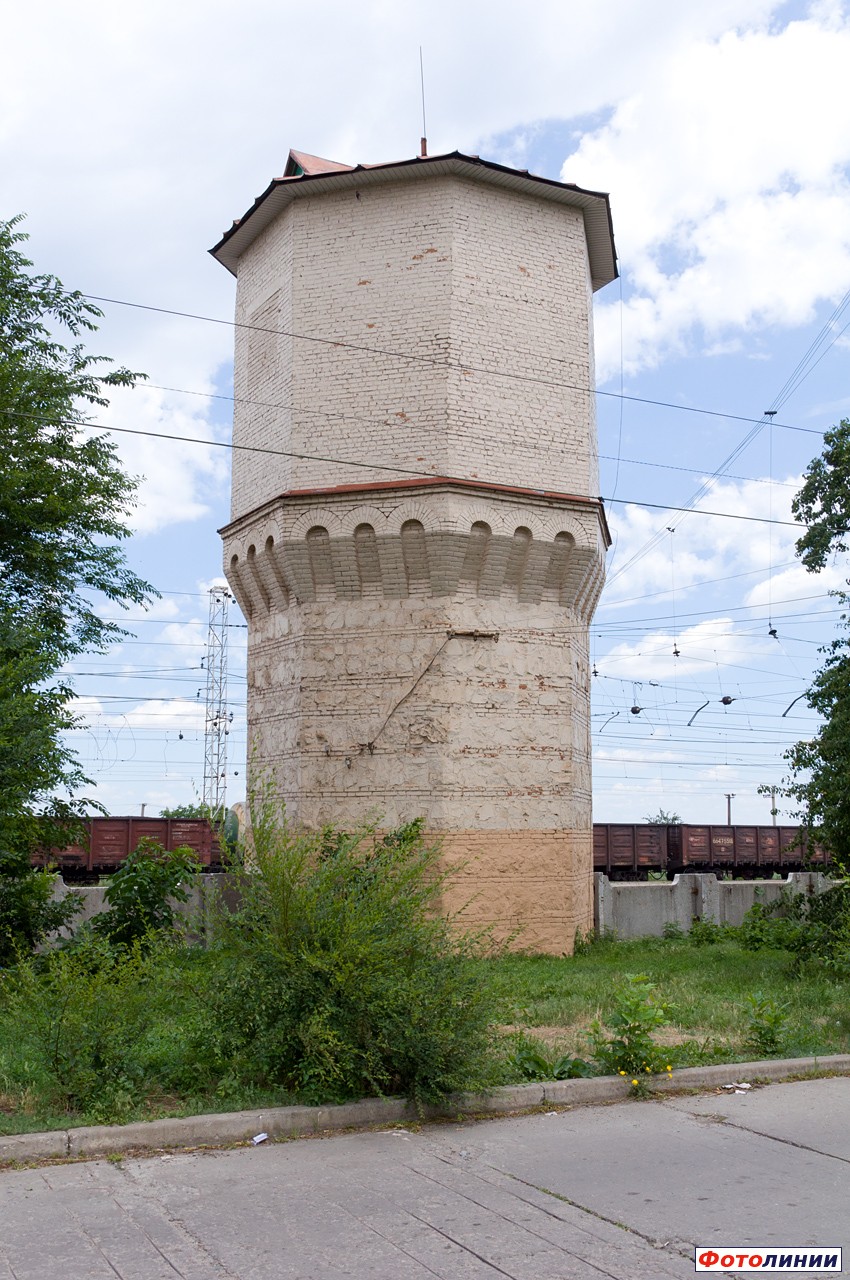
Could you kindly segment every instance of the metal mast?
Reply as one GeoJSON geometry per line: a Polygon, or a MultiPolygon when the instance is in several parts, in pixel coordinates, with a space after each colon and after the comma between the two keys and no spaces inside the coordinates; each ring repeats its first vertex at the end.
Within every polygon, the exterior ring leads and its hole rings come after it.
{"type": "Polygon", "coordinates": [[[232,597],[226,589],[210,588],[210,597],[208,633],[205,732],[204,803],[213,814],[222,814],[225,808],[226,788],[228,721],[227,706],[227,623],[229,603],[232,597]]]}

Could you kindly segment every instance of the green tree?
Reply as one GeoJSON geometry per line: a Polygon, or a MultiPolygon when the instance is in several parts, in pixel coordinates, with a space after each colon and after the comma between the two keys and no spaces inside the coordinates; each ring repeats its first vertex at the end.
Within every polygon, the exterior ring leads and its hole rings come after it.
{"type": "Polygon", "coordinates": [[[175,902],[188,902],[188,891],[198,870],[197,856],[190,848],[184,846],[170,852],[154,840],[143,838],[110,879],[104,894],[108,908],[97,916],[92,926],[93,930],[114,945],[131,946],[136,943],[144,944],[156,934],[170,933],[175,927],[175,902]]]}
{"type": "Polygon", "coordinates": [[[0,850],[0,968],[11,965],[23,955],[31,951],[51,933],[69,925],[83,905],[79,894],[71,894],[60,901],[53,900],[54,877],[47,872],[32,867],[25,851],[10,853],[0,850]]]}
{"type": "MultiPolygon", "coordinates": [[[[784,756],[791,769],[780,790],[799,806],[792,816],[829,850],[837,862],[850,870],[850,638],[844,613],[845,633],[824,647],[825,661],[805,696],[810,706],[823,717],[823,723],[812,739],[795,744],[784,756]]],[[[808,466],[802,487],[791,505],[795,517],[809,527],[797,542],[797,550],[806,569],[814,573],[824,568],[830,556],[850,550],[850,421],[844,419],[825,435],[822,453],[808,466]]],[[[831,593],[845,606],[850,605],[850,596],[845,590],[831,593]]]]}
{"type": "Polygon", "coordinates": [[[71,684],[61,669],[83,651],[101,652],[125,631],[97,615],[93,592],[120,606],[148,601],[156,592],[128,569],[120,543],[129,533],[125,521],[133,505],[136,481],[122,470],[110,438],[83,430],[90,408],[106,406],[105,389],[132,386],[139,376],[124,368],[103,369],[106,360],[86,353],[79,336],[95,329],[99,311],[78,293],[68,292],[54,276],[31,273],[32,262],[18,248],[26,237],[15,219],[0,222],[0,851],[27,849],[39,840],[39,810],[67,819],[82,810],[82,802],[56,800],[56,793],[77,793],[86,780],[62,733],[74,725],[71,684]],[[55,332],[70,334],[74,345],[63,346],[55,332]]]}
{"type": "Polygon", "coordinates": [[[204,819],[209,821],[211,816],[210,807],[201,801],[197,803],[186,803],[161,809],[160,814],[161,818],[176,820],[197,820],[204,819]]]}
{"type": "Polygon", "coordinates": [[[838,426],[825,433],[822,453],[808,465],[803,486],[792,502],[792,511],[796,519],[809,526],[797,543],[797,550],[807,571],[816,572],[824,568],[830,555],[850,549],[847,539],[850,532],[850,420],[842,419],[838,426]]]}

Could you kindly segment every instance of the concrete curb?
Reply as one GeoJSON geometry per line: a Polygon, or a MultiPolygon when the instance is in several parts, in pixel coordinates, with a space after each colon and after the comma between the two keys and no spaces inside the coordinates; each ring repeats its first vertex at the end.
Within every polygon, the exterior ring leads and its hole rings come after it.
{"type": "MultiPolygon", "coordinates": [[[[272,1139],[289,1139],[344,1130],[381,1127],[424,1119],[434,1121],[504,1115],[537,1110],[546,1106],[570,1107],[619,1101],[630,1097],[630,1081],[619,1076],[535,1083],[498,1088],[487,1094],[457,1095],[439,1106],[427,1107],[420,1118],[414,1106],[404,1099],[381,1098],[325,1107],[296,1106],[165,1119],[123,1125],[87,1127],[0,1137],[0,1167],[46,1160],[86,1158],[121,1153],[243,1144],[262,1131],[272,1139]]],[[[654,1095],[712,1088],[740,1080],[772,1082],[806,1076],[850,1074],[850,1054],[726,1064],[676,1070],[670,1078],[656,1077],[651,1081],[654,1095]]]]}

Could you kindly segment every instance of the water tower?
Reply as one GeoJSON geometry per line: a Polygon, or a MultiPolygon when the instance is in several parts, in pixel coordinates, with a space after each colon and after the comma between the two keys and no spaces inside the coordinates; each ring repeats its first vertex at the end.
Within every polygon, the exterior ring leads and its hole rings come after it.
{"type": "Polygon", "coordinates": [[[455,152],[395,163],[351,167],[292,151],[283,176],[273,181],[211,251],[237,278],[232,514],[223,534],[225,571],[249,624],[248,716],[252,772],[272,775],[293,819],[309,825],[352,824],[377,813],[386,827],[423,815],[458,875],[447,911],[466,903],[467,923],[491,922],[525,949],[563,953],[592,922],[592,842],[588,628],[602,586],[608,533],[598,493],[591,294],[617,276],[608,197],[455,152]]]}

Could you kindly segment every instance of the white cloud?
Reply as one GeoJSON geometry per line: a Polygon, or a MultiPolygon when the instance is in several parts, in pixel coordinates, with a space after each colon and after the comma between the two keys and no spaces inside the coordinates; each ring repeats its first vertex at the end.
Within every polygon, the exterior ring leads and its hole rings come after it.
{"type": "Polygon", "coordinates": [[[791,502],[801,483],[800,476],[785,476],[772,485],[767,477],[737,481],[717,479],[695,505],[693,513],[674,511],[667,513],[635,505],[617,506],[610,523],[617,536],[616,554],[612,560],[603,605],[609,608],[631,603],[643,593],[666,592],[670,608],[695,585],[705,580],[720,580],[741,574],[764,573],[763,581],[752,584],[745,603],[752,604],[784,599],[780,584],[789,583],[791,596],[825,592],[836,584],[835,574],[805,574],[809,592],[801,591],[799,573],[784,567],[795,558],[795,545],[802,529],[792,523],[791,502]],[[732,519],[728,516],[756,517],[748,520],[732,519]],[[775,580],[773,588],[767,586],[772,574],[775,580]]]}
{"type": "MultiPolygon", "coordinates": [[[[815,595],[845,588],[847,583],[847,566],[828,565],[816,575],[809,573],[799,564],[774,574],[754,586],[744,597],[744,604],[758,606],[770,605],[774,600],[783,602],[808,601],[815,595]]],[[[827,601],[813,607],[827,608],[827,601]]]]}
{"type": "Polygon", "coordinates": [[[170,623],[161,629],[157,635],[157,641],[182,647],[188,645],[205,648],[207,643],[207,622],[197,618],[187,621],[170,623]]]}
{"type": "Polygon", "coordinates": [[[146,606],[131,603],[125,608],[121,607],[110,601],[103,601],[98,607],[97,611],[102,617],[111,619],[118,617],[130,627],[135,622],[145,620],[149,621],[170,619],[179,617],[179,608],[173,597],[164,596],[153,600],[146,606]]]}
{"type": "Polygon", "coordinates": [[[140,480],[138,504],[130,514],[129,523],[137,533],[152,533],[174,524],[197,519],[209,513],[211,498],[219,499],[229,475],[229,464],[226,451],[194,442],[218,439],[221,433],[207,421],[199,408],[188,409],[173,395],[141,384],[131,392],[120,392],[112,398],[109,408],[100,413],[98,420],[106,426],[120,428],[115,437],[123,466],[140,480]],[[164,436],[188,437],[184,443],[164,436]],[[140,434],[122,434],[126,431],[140,434]]]}
{"type": "Polygon", "coordinates": [[[103,702],[94,697],[82,695],[73,700],[73,710],[88,726],[130,733],[135,729],[154,730],[164,735],[167,730],[203,733],[205,710],[203,702],[180,697],[142,700],[122,713],[105,708],[103,702]]]}
{"type": "MultiPolygon", "coordinates": [[[[28,209],[36,264],[86,292],[228,319],[234,282],[205,250],[282,167],[290,144],[343,159],[373,161],[413,155],[420,131],[416,48],[424,40],[431,151],[460,147],[492,154],[486,141],[509,131],[501,159],[518,164],[544,122],[605,117],[609,122],[586,132],[564,167],[567,180],[611,191],[619,249],[637,293],[626,305],[627,366],[656,364],[702,326],[709,349],[717,352],[755,322],[794,323],[809,315],[814,301],[850,284],[845,175],[850,139],[844,126],[843,77],[850,50],[850,28],[842,5],[818,3],[805,20],[772,26],[785,9],[777,0],[718,0],[696,7],[669,0],[573,7],[540,0],[520,25],[508,0],[459,6],[421,0],[390,9],[380,0],[353,7],[326,0],[309,7],[248,0],[236,25],[222,0],[121,6],[90,0],[73,7],[49,0],[9,11],[4,26],[5,50],[39,48],[39,76],[25,59],[8,53],[0,82],[0,193],[6,210],[28,209]],[[428,43],[427,34],[448,26],[454,38],[428,43]]],[[[104,304],[103,332],[92,346],[149,373],[156,386],[208,391],[232,352],[230,327],[104,304]]],[[[119,448],[129,470],[146,477],[132,525],[142,533],[205,517],[226,497],[227,458],[214,449],[124,436],[119,448]]],[[[118,397],[107,421],[160,432],[214,439],[229,409],[150,388],[118,397]]],[[[600,374],[610,371],[620,328],[614,305],[602,302],[598,318],[600,374]]]]}
{"type": "MultiPolygon", "coordinates": [[[[811,9],[809,17],[777,29],[730,30],[718,35],[689,34],[636,92],[624,94],[608,124],[585,135],[564,166],[563,176],[580,175],[581,183],[610,190],[619,252],[632,296],[626,301],[623,322],[626,370],[657,366],[669,355],[704,344],[710,352],[758,324],[796,325],[811,319],[818,300],[839,298],[850,285],[850,223],[848,219],[850,136],[845,126],[844,72],[850,53],[850,20],[841,5],[811,9]]],[[[597,314],[597,367],[603,379],[619,367],[620,304],[602,299],[597,314]]]]}
{"type": "MultiPolygon", "coordinates": [[[[154,0],[135,8],[88,0],[73,7],[47,0],[36,6],[15,6],[4,17],[4,62],[0,85],[0,193],[6,213],[27,209],[36,265],[88,293],[227,319],[232,313],[233,281],[205,250],[282,168],[289,145],[349,160],[377,161],[415,155],[420,130],[417,45],[424,41],[431,150],[480,149],[484,138],[521,127],[531,137],[545,121],[619,109],[617,129],[622,129],[642,84],[661,82],[685,49],[698,48],[729,30],[762,31],[779,0],[719,0],[696,7],[665,0],[576,8],[541,0],[520,24],[508,0],[451,5],[442,0],[389,7],[375,0],[352,7],[328,0],[309,6],[246,0],[237,23],[223,0],[154,0]],[[38,49],[38,76],[21,50],[38,49]],[[427,38],[450,28],[452,40],[427,38]]],[[[92,347],[150,375],[153,384],[204,391],[231,357],[232,331],[220,325],[106,304],[102,332],[92,347]]],[[[225,468],[215,451],[123,436],[119,451],[131,470],[146,477],[133,528],[148,533],[207,515],[212,498],[224,499],[225,468]]],[[[210,438],[227,410],[150,389],[121,399],[107,419],[115,424],[210,438]]],[[[590,142],[570,163],[570,180],[612,188],[622,175],[590,142]]],[[[640,211],[629,209],[617,231],[629,242],[628,222],[640,211]]],[[[525,140],[517,135],[509,145],[518,164],[525,140]]]]}
{"type": "Polygon", "coordinates": [[[650,631],[638,640],[612,646],[600,662],[606,674],[642,682],[654,681],[671,683],[687,676],[707,678],[706,668],[713,664],[719,669],[747,662],[772,653],[773,641],[765,635],[742,634],[740,622],[730,617],[718,617],[680,630],[674,636],[672,628],[650,631]],[[674,647],[679,650],[679,657],[674,656],[674,647]]]}

